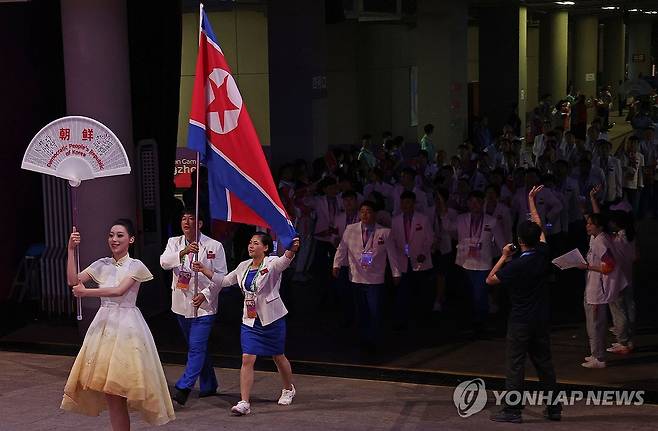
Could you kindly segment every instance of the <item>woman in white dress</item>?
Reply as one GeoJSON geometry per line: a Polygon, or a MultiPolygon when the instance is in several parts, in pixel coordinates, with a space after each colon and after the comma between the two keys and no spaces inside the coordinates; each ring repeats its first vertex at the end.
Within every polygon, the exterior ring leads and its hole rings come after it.
{"type": "Polygon", "coordinates": [[[75,260],[75,248],[79,245],[81,237],[74,227],[69,240],[68,249],[67,278],[76,297],[101,297],[101,305],[87,332],[66,384],[61,409],[97,417],[103,410],[108,409],[113,430],[130,430],[129,411],[139,411],[143,419],[151,425],[161,425],[175,419],[173,408],[163,370],[152,335],[140,311],[135,304],[140,284],[154,278],[142,262],[129,256],[128,248],[136,240],[131,220],[119,219],[113,223],[108,236],[108,244],[113,256],[99,259],[77,274],[75,260]],[[99,288],[86,288],[84,284],[97,284],[99,288]]]}

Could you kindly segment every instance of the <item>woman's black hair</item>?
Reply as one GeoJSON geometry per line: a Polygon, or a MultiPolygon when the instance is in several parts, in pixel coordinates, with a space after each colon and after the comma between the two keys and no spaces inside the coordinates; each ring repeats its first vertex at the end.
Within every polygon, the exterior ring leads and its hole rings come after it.
{"type": "Polygon", "coordinates": [[[602,213],[592,213],[587,216],[587,217],[591,222],[593,224],[598,227],[603,231],[608,231],[607,222],[605,215],[602,213]]]}
{"type": "Polygon", "coordinates": [[[253,233],[252,238],[255,236],[259,236],[260,240],[263,244],[264,245],[268,247],[266,252],[265,254],[267,255],[273,252],[273,240],[271,236],[267,233],[265,232],[257,232],[253,233]]]}
{"type": "Polygon", "coordinates": [[[117,226],[115,225],[123,226],[131,237],[135,237],[136,233],[133,222],[130,219],[126,218],[119,218],[114,221],[111,226],[117,226]]]}

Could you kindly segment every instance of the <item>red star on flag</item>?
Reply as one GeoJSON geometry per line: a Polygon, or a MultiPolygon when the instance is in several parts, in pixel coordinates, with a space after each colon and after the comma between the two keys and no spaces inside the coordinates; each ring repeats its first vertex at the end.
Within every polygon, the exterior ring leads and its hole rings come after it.
{"type": "Polygon", "coordinates": [[[211,90],[215,97],[213,101],[208,106],[208,112],[216,112],[218,113],[221,129],[224,131],[225,111],[238,110],[239,108],[232,103],[229,97],[227,89],[227,80],[230,75],[227,75],[218,87],[211,78],[208,80],[211,87],[211,90]]]}

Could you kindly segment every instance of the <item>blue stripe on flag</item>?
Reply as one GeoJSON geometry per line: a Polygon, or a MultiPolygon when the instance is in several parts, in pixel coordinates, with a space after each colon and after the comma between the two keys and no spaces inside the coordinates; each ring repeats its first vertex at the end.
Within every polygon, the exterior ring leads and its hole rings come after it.
{"type": "Polygon", "coordinates": [[[201,163],[206,164],[206,156],[207,144],[206,131],[202,128],[194,124],[190,123],[188,125],[188,134],[187,147],[192,150],[196,151],[200,153],[200,157],[201,163]]]}
{"type": "Polygon", "coordinates": [[[217,38],[213,31],[208,17],[204,10],[203,11],[202,10],[203,16],[201,25],[202,29],[206,34],[209,39],[219,46],[220,46],[218,42],[217,38]]]}
{"type": "Polygon", "coordinates": [[[266,222],[279,236],[279,241],[287,247],[291,245],[293,238],[297,236],[291,222],[283,215],[277,209],[263,193],[213,150],[209,149],[206,163],[208,170],[210,200],[212,217],[226,220],[226,208],[221,206],[226,204],[225,187],[230,190],[266,222]]]}

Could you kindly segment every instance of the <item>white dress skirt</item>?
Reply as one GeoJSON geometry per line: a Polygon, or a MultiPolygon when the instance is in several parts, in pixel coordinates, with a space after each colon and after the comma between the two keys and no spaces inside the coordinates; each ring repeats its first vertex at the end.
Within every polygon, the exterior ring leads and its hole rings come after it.
{"type": "Polygon", "coordinates": [[[164,373],[152,335],[140,311],[135,305],[140,283],[154,278],[141,261],[126,256],[117,262],[112,258],[101,258],[84,270],[100,287],[116,287],[128,276],[137,282],[121,297],[101,298],[101,305],[87,332],[64,389],[62,409],[95,417],[107,408],[105,394],[117,395],[126,398],[129,410],[139,412],[144,420],[151,425],[160,425],[176,419],[164,373]]]}

